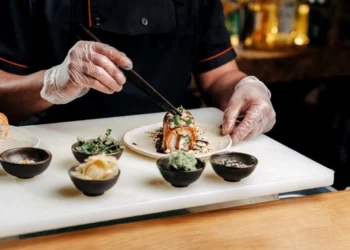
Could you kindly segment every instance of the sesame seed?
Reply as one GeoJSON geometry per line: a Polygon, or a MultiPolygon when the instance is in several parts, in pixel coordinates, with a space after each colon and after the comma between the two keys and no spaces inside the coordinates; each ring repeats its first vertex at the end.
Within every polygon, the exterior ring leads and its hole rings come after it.
{"type": "Polygon", "coordinates": [[[246,168],[250,166],[243,163],[240,161],[233,159],[223,159],[225,160],[221,160],[217,162],[217,164],[222,165],[227,167],[238,168],[246,168]]]}

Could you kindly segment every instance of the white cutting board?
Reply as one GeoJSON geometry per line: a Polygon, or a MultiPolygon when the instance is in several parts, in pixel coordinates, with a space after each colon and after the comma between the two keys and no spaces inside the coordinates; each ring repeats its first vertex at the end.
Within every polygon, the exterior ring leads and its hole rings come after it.
{"type": "MultiPolygon", "coordinates": [[[[155,160],[138,154],[126,149],[120,160],[121,175],[115,187],[100,197],[86,197],[75,189],[67,174],[68,168],[77,163],[69,150],[78,135],[89,137],[97,136],[104,132],[107,127],[113,129],[113,134],[121,139],[124,133],[130,130],[144,125],[158,122],[162,120],[164,113],[153,114],[94,120],[26,127],[26,129],[40,138],[42,142],[41,147],[45,147],[53,153],[53,160],[48,170],[41,175],[29,180],[21,180],[8,175],[0,167],[0,237],[6,237],[21,234],[90,223],[197,206],[256,197],[285,192],[331,185],[333,181],[333,171],[330,170],[265,136],[261,136],[251,141],[246,142],[230,149],[234,151],[244,152],[257,156],[259,164],[251,176],[238,183],[229,183],[224,181],[215,174],[209,163],[200,179],[189,187],[180,189],[168,185],[162,178],[155,164],[155,160]]],[[[192,111],[197,122],[221,124],[223,115],[221,111],[211,108],[207,108],[192,111]]]]}

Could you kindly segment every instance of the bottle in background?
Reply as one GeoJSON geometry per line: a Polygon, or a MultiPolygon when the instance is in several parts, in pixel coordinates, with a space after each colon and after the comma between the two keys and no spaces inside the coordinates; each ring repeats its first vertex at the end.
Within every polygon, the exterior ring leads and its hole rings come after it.
{"type": "Polygon", "coordinates": [[[243,45],[247,48],[260,49],[273,49],[275,46],[276,36],[278,32],[277,6],[277,0],[252,0],[248,5],[249,11],[253,14],[251,15],[252,21],[252,25],[250,34],[246,38],[243,45]]]}
{"type": "Polygon", "coordinates": [[[250,29],[244,42],[245,48],[253,49],[272,50],[282,50],[295,47],[301,47],[305,46],[309,43],[308,28],[309,6],[307,0],[253,0],[248,4],[250,12],[248,16],[251,20],[247,20],[247,24],[250,28],[250,29]]]}
{"type": "Polygon", "coordinates": [[[237,1],[233,0],[222,0],[223,7],[224,9],[225,21],[225,25],[227,29],[231,39],[231,43],[234,47],[238,47],[240,44],[240,15],[239,13],[240,9],[240,5],[237,1]]]}
{"type": "Polygon", "coordinates": [[[279,48],[285,48],[300,47],[308,45],[309,42],[308,31],[309,6],[307,0],[279,0],[278,23],[278,33],[275,46],[279,48]]]}
{"type": "Polygon", "coordinates": [[[326,46],[328,43],[328,35],[331,25],[331,0],[309,0],[310,8],[308,35],[310,39],[310,45],[318,47],[326,46]]]}
{"type": "Polygon", "coordinates": [[[293,36],[294,45],[299,46],[305,46],[309,44],[310,40],[308,36],[309,18],[309,16],[310,8],[307,0],[299,0],[296,15],[295,30],[294,28],[295,34],[294,38],[293,36]]]}
{"type": "Polygon", "coordinates": [[[295,19],[296,15],[297,5],[298,5],[297,0],[279,0],[278,3],[278,9],[277,13],[278,17],[278,32],[276,36],[275,47],[278,48],[283,48],[292,47],[295,35],[295,31],[294,31],[296,23],[295,19]]]}

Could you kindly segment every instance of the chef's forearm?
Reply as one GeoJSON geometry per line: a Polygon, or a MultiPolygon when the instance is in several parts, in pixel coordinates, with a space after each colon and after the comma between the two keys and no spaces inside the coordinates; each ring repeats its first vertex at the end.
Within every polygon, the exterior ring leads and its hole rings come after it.
{"type": "Polygon", "coordinates": [[[23,76],[19,75],[11,74],[4,71],[0,70],[0,111],[4,113],[8,116],[10,120],[19,121],[28,117],[29,116],[42,111],[46,109],[52,105],[52,104],[41,98],[40,94],[43,84],[44,75],[45,71],[41,71],[28,75],[23,76]]]}
{"type": "Polygon", "coordinates": [[[218,77],[210,87],[206,91],[205,96],[207,96],[207,101],[212,105],[222,110],[225,110],[232,95],[234,91],[236,84],[247,75],[242,72],[238,70],[234,71],[226,72],[218,77]]]}
{"type": "Polygon", "coordinates": [[[240,71],[234,59],[233,60],[219,67],[214,69],[195,76],[199,87],[201,91],[203,96],[208,104],[219,108],[225,110],[227,106],[228,102],[232,95],[234,91],[236,85],[240,80],[246,76],[246,74],[240,71]]]}

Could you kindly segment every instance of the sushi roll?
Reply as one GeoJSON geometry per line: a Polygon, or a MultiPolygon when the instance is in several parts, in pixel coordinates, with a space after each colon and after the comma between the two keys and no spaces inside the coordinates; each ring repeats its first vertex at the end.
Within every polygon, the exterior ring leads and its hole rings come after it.
{"type": "Polygon", "coordinates": [[[9,124],[8,121],[7,117],[2,113],[0,113],[0,139],[3,139],[7,137],[8,135],[9,124]]]}
{"type": "Polygon", "coordinates": [[[181,107],[179,110],[181,112],[181,116],[179,115],[174,115],[170,113],[166,113],[163,120],[163,140],[162,147],[165,152],[170,152],[178,150],[188,151],[192,149],[195,144],[197,136],[197,130],[193,116],[190,112],[186,110],[181,107]]]}

